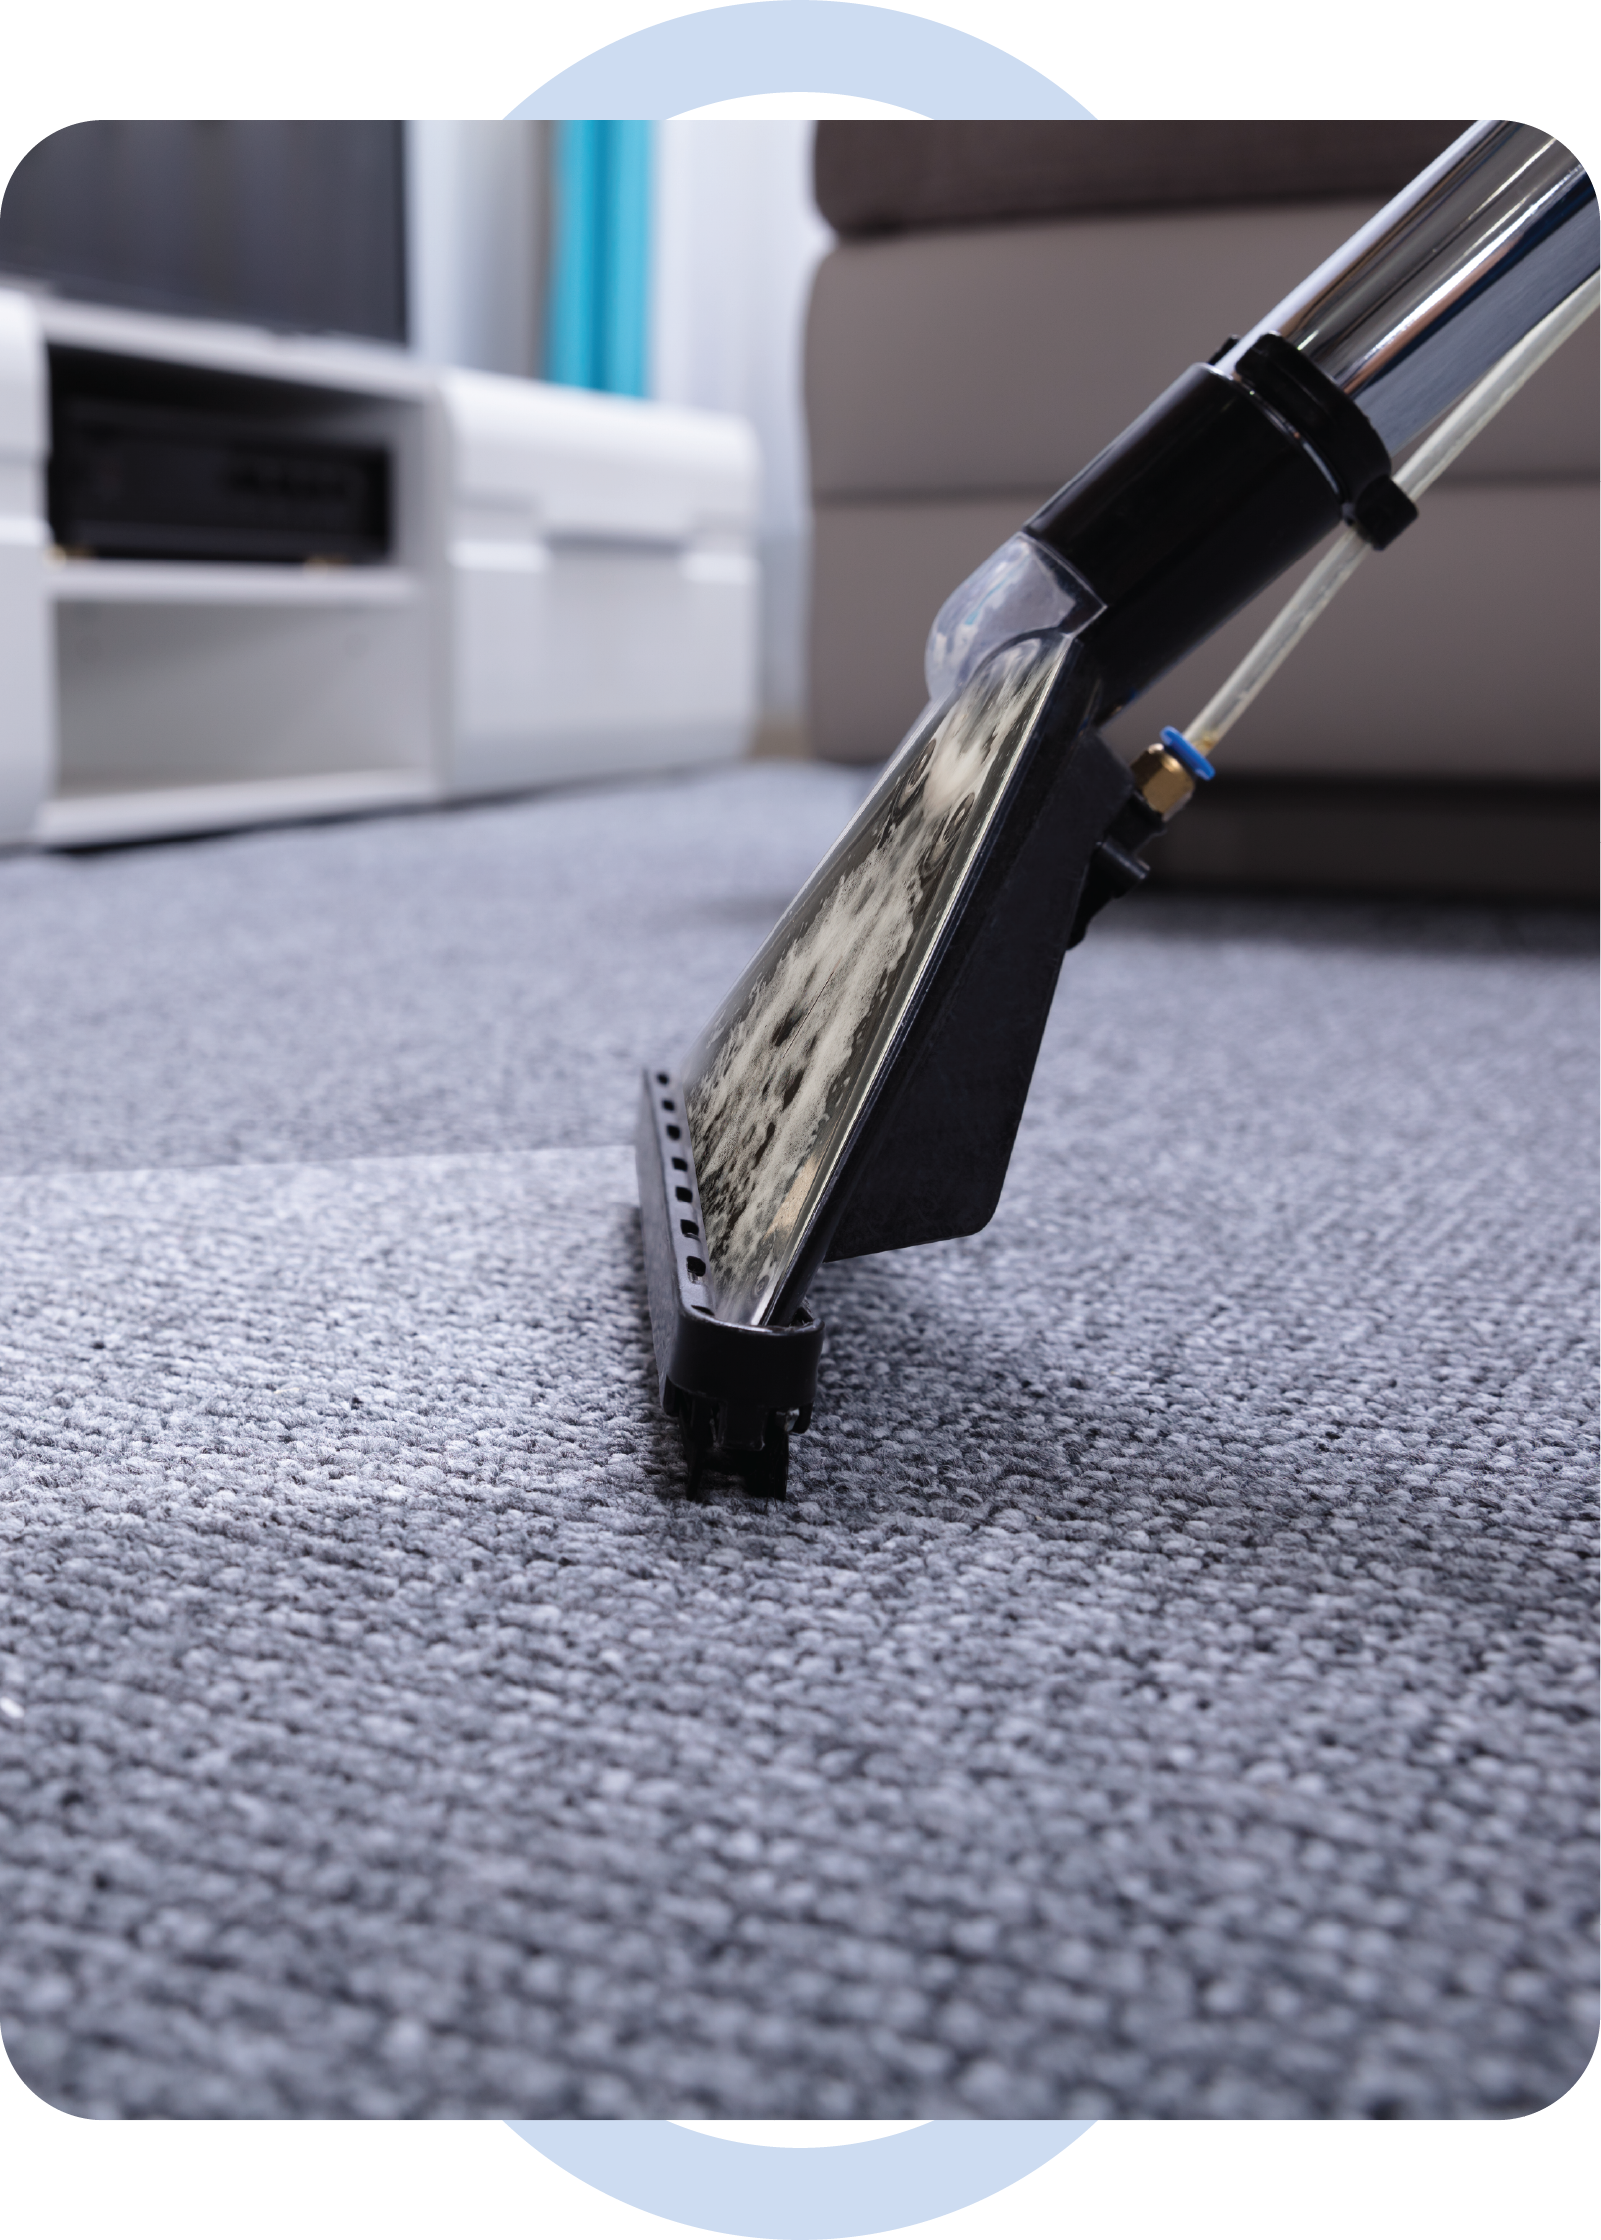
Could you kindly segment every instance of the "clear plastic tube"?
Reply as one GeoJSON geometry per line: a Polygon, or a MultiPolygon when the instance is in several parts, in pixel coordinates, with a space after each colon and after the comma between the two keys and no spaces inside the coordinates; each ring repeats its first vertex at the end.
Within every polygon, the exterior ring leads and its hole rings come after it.
{"type": "MultiPolygon", "coordinates": [[[[1540,366],[1596,308],[1601,282],[1594,274],[1549,313],[1485,375],[1397,470],[1394,480],[1414,501],[1428,489],[1540,366]]],[[[1371,549],[1355,529],[1341,530],[1323,557],[1227,681],[1186,728],[1185,736],[1197,751],[1208,758],[1371,549]]]]}

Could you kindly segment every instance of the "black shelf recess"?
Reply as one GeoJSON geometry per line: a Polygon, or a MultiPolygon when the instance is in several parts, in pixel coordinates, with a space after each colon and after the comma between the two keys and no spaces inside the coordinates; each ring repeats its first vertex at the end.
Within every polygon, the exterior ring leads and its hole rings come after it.
{"type": "Polygon", "coordinates": [[[716,1321],[708,1284],[702,1217],[684,1098],[675,1074],[666,1069],[648,1069],[643,1076],[635,1143],[648,1300],[662,1407],[680,1423],[688,1468],[687,1492],[694,1496],[706,1471],[740,1478],[749,1493],[779,1499],[787,1489],[789,1438],[809,1426],[824,1335],[824,1323],[803,1307],[790,1324],[766,1328],[716,1321]]]}
{"type": "Polygon", "coordinates": [[[104,558],[293,565],[316,561],[375,563],[389,557],[392,541],[391,460],[382,442],[342,437],[306,423],[329,409],[326,391],[164,367],[92,351],[52,348],[48,500],[52,536],[60,548],[104,558]]]}

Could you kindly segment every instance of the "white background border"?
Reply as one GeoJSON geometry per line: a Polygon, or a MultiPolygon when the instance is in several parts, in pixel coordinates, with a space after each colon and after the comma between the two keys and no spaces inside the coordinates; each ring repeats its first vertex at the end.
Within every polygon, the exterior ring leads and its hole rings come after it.
{"type": "MultiPolygon", "coordinates": [[[[215,0],[4,0],[0,74],[0,181],[45,134],[85,117],[503,116],[548,78],[605,43],[689,8],[571,0],[284,0],[238,9],[215,0]]],[[[0,2221],[11,2234],[74,2240],[413,2240],[541,2234],[617,2240],[684,2229],[596,2196],[497,2123],[87,2123],[47,2108],[0,2061],[0,2221]]],[[[1061,2157],[997,2198],[918,2229],[954,2240],[1065,2234],[1139,2240],[1495,2240],[1578,2229],[1594,2212],[1601,2155],[1601,2081],[1596,2065],[1553,2109],[1511,2122],[1443,2124],[1099,2124],[1061,2157]]],[[[928,3],[915,11],[1007,48],[1100,116],[1504,116],[1545,126],[1595,169],[1601,92],[1593,9],[1558,0],[1536,9],[1358,0],[1319,10],[1218,0],[987,0],[983,6],[928,3]]]]}

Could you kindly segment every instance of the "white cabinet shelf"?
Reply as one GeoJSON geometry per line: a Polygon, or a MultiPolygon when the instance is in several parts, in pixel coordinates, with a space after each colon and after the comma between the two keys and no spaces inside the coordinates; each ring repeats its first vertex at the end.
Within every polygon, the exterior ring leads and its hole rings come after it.
{"type": "Polygon", "coordinates": [[[393,608],[414,604],[422,595],[421,579],[406,570],[378,567],[298,567],[84,559],[51,555],[46,562],[45,580],[48,597],[62,603],[141,605],[393,608]]]}
{"type": "Polygon", "coordinates": [[[140,314],[0,289],[0,842],[72,847],[380,809],[735,758],[749,742],[756,706],[755,446],[742,421],[426,365],[402,352],[140,314]],[[195,550],[196,540],[235,559],[99,558],[95,548],[195,550]]]}
{"type": "Polygon", "coordinates": [[[43,845],[61,847],[111,844],[267,823],[297,821],[423,805],[437,798],[433,780],[424,773],[375,770],[322,773],[277,779],[208,782],[190,786],[163,784],[122,791],[60,792],[43,805],[34,837],[43,845]]]}

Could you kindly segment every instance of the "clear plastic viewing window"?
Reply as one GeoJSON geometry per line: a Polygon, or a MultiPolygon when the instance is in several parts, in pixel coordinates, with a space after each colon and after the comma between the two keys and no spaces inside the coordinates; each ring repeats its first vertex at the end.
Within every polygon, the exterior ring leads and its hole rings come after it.
{"type": "Polygon", "coordinates": [[[913,734],[706,1030],[683,1069],[708,1248],[712,1297],[718,1319],[756,1325],[784,1317],[800,1300],[788,1296],[881,1070],[911,1009],[1068,655],[1069,638],[1052,633],[1015,640],[990,658],[958,696],[913,734]]]}

